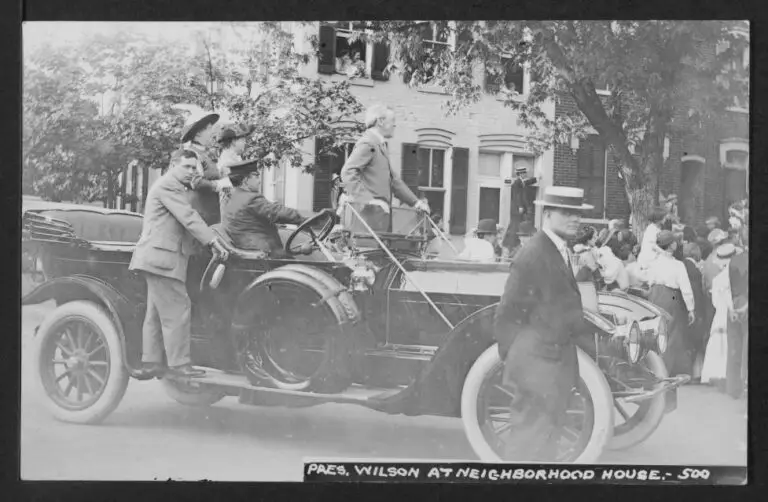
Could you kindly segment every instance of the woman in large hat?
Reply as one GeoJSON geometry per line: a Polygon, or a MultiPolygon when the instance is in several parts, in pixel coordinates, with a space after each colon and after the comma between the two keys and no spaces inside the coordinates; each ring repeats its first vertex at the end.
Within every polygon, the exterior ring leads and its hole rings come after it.
{"type": "Polygon", "coordinates": [[[214,126],[219,119],[219,115],[214,113],[192,115],[182,131],[181,140],[182,147],[173,156],[185,149],[194,151],[198,156],[198,171],[191,181],[190,186],[197,193],[192,202],[193,207],[197,210],[208,225],[219,223],[220,217],[219,198],[217,194],[220,188],[217,182],[221,177],[218,170],[211,150],[216,132],[214,126]]]}

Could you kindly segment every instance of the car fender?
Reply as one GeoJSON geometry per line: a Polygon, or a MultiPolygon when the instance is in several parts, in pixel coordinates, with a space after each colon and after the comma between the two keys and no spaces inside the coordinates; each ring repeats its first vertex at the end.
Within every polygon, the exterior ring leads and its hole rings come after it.
{"type": "Polygon", "coordinates": [[[121,341],[125,360],[124,364],[130,369],[139,366],[141,354],[141,322],[134,305],[129,302],[127,298],[105,281],[91,276],[83,275],[72,275],[53,279],[41,285],[22,298],[22,306],[38,304],[50,300],[54,300],[58,306],[76,300],[87,300],[92,301],[106,308],[114,323],[121,341]],[[133,336],[127,337],[126,332],[133,336]]]}
{"type": "MultiPolygon", "coordinates": [[[[418,395],[416,407],[422,410],[428,409],[430,413],[452,416],[459,416],[461,403],[461,391],[464,380],[472,365],[481,354],[496,341],[494,337],[494,320],[498,302],[478,310],[466,317],[451,330],[427,367],[412,385],[412,392],[403,394],[403,399],[418,395]]],[[[606,333],[612,333],[615,327],[611,322],[597,313],[584,310],[584,317],[587,322],[606,333]]],[[[580,340],[578,344],[588,354],[594,358],[594,348],[583,346],[580,340]]]]}
{"type": "Polygon", "coordinates": [[[316,291],[330,307],[340,324],[346,323],[349,319],[345,309],[337,297],[338,292],[330,289],[321,281],[309,275],[296,270],[281,267],[261,275],[252,281],[238,296],[235,305],[233,324],[238,327],[244,327],[250,324],[254,313],[251,306],[252,296],[259,287],[272,280],[285,280],[292,281],[310,288],[316,291]]]}
{"type": "Polygon", "coordinates": [[[634,311],[641,310],[648,311],[657,316],[663,316],[669,322],[673,321],[671,315],[665,310],[646,299],[641,297],[629,294],[625,292],[607,291],[600,291],[598,294],[599,303],[617,303],[625,306],[629,309],[634,311]]]}

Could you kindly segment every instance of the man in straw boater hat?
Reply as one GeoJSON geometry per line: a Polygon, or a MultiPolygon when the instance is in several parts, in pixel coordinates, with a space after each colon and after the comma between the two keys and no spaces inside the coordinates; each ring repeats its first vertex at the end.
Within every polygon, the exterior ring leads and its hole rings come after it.
{"type": "Polygon", "coordinates": [[[219,121],[219,115],[215,113],[208,113],[204,114],[193,114],[188,120],[182,131],[179,149],[172,154],[171,163],[176,161],[181,152],[188,150],[196,153],[198,161],[196,172],[190,184],[195,193],[193,198],[192,205],[208,225],[217,224],[220,220],[219,198],[217,194],[221,187],[218,182],[221,177],[213,157],[212,150],[215,134],[214,125],[219,121]]]}
{"type": "Polygon", "coordinates": [[[500,357],[505,361],[503,383],[511,389],[514,396],[512,403],[513,409],[520,410],[523,415],[511,418],[514,424],[505,449],[504,460],[545,461],[555,460],[561,427],[564,423],[570,399],[579,379],[575,338],[590,331],[584,320],[581,295],[574,274],[572,260],[567,241],[576,236],[583,211],[593,208],[583,202],[584,192],[581,188],[563,187],[546,187],[542,199],[533,202],[543,208],[542,230],[536,233],[515,255],[495,317],[495,337],[499,344],[500,357]]]}
{"type": "Polygon", "coordinates": [[[193,193],[190,185],[198,166],[197,153],[191,150],[183,150],[178,156],[167,171],[150,188],[147,198],[141,236],[136,245],[129,268],[143,272],[147,283],[147,309],[143,327],[142,366],[141,373],[145,378],[160,377],[168,371],[162,361],[164,352],[171,375],[186,377],[203,375],[203,371],[192,368],[190,356],[190,335],[191,305],[186,286],[188,260],[194,249],[194,240],[211,248],[226,259],[227,252],[215,233],[192,207],[191,202],[193,193]]]}
{"type": "Polygon", "coordinates": [[[511,185],[510,218],[505,235],[502,241],[502,246],[511,250],[519,245],[518,228],[521,223],[529,218],[528,212],[530,203],[528,191],[528,187],[537,181],[537,177],[526,177],[527,167],[520,166],[515,169],[516,176],[511,185]]]}

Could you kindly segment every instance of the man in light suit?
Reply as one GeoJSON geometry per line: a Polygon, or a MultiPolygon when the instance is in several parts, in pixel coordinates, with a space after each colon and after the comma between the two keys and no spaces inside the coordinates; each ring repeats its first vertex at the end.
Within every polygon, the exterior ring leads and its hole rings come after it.
{"type": "Polygon", "coordinates": [[[514,258],[495,318],[495,337],[499,344],[500,357],[505,361],[503,384],[511,389],[515,397],[512,403],[513,409],[519,411],[506,444],[505,460],[546,461],[555,460],[561,430],[573,391],[578,382],[576,339],[589,331],[584,319],[581,295],[574,276],[573,259],[566,242],[577,235],[582,212],[593,207],[583,203],[583,189],[567,187],[547,187],[542,198],[534,203],[543,207],[543,228],[521,247],[514,258]]]}
{"type": "Polygon", "coordinates": [[[190,352],[190,328],[191,304],[186,288],[188,258],[193,253],[193,239],[210,247],[225,259],[227,253],[214,232],[192,207],[193,192],[190,185],[196,173],[199,159],[195,151],[183,150],[166,173],[154,183],[148,193],[141,236],[136,246],[129,269],[143,272],[147,282],[147,308],[143,329],[142,377],[160,377],[167,372],[163,364],[163,348],[171,376],[190,377],[205,374],[191,365],[190,352]]]}
{"type": "Polygon", "coordinates": [[[388,232],[391,225],[390,218],[392,198],[392,192],[401,201],[426,213],[430,212],[428,204],[417,198],[401,178],[391,169],[387,140],[393,137],[396,125],[395,111],[382,105],[373,105],[366,111],[365,122],[367,130],[358,141],[341,171],[341,175],[345,191],[349,198],[349,202],[362,209],[361,215],[374,231],[388,232]]]}

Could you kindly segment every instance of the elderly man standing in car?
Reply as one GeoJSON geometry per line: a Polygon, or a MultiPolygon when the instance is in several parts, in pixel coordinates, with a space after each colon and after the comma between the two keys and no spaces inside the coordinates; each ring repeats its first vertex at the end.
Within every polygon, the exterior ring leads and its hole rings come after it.
{"type": "Polygon", "coordinates": [[[190,356],[191,302],[187,292],[186,285],[188,259],[193,252],[193,239],[212,248],[214,252],[226,258],[227,252],[213,231],[193,208],[191,184],[198,167],[198,157],[195,151],[183,150],[168,171],[152,185],[147,197],[141,237],[136,246],[129,268],[143,272],[147,283],[147,306],[143,330],[143,348],[141,376],[147,378],[160,377],[167,372],[163,364],[163,351],[166,356],[169,372],[172,376],[187,377],[201,376],[205,373],[192,366],[190,356]]]}
{"type": "Polygon", "coordinates": [[[547,187],[541,200],[534,201],[543,208],[542,230],[534,235],[515,255],[495,319],[495,334],[501,358],[504,362],[503,384],[513,391],[512,409],[519,413],[513,413],[511,433],[506,444],[504,460],[551,461],[556,459],[558,441],[572,394],[579,380],[576,338],[589,331],[584,320],[581,295],[574,276],[573,261],[567,242],[577,235],[583,211],[593,208],[583,203],[584,191],[578,188],[564,187],[547,187]]]}
{"type": "Polygon", "coordinates": [[[396,125],[395,111],[391,108],[376,104],[367,109],[365,117],[366,131],[358,141],[342,169],[341,174],[345,192],[356,209],[361,210],[361,216],[375,232],[389,232],[391,225],[391,216],[392,192],[401,201],[428,214],[430,210],[427,203],[416,196],[392,168],[390,160],[388,140],[393,137],[396,125]]]}

